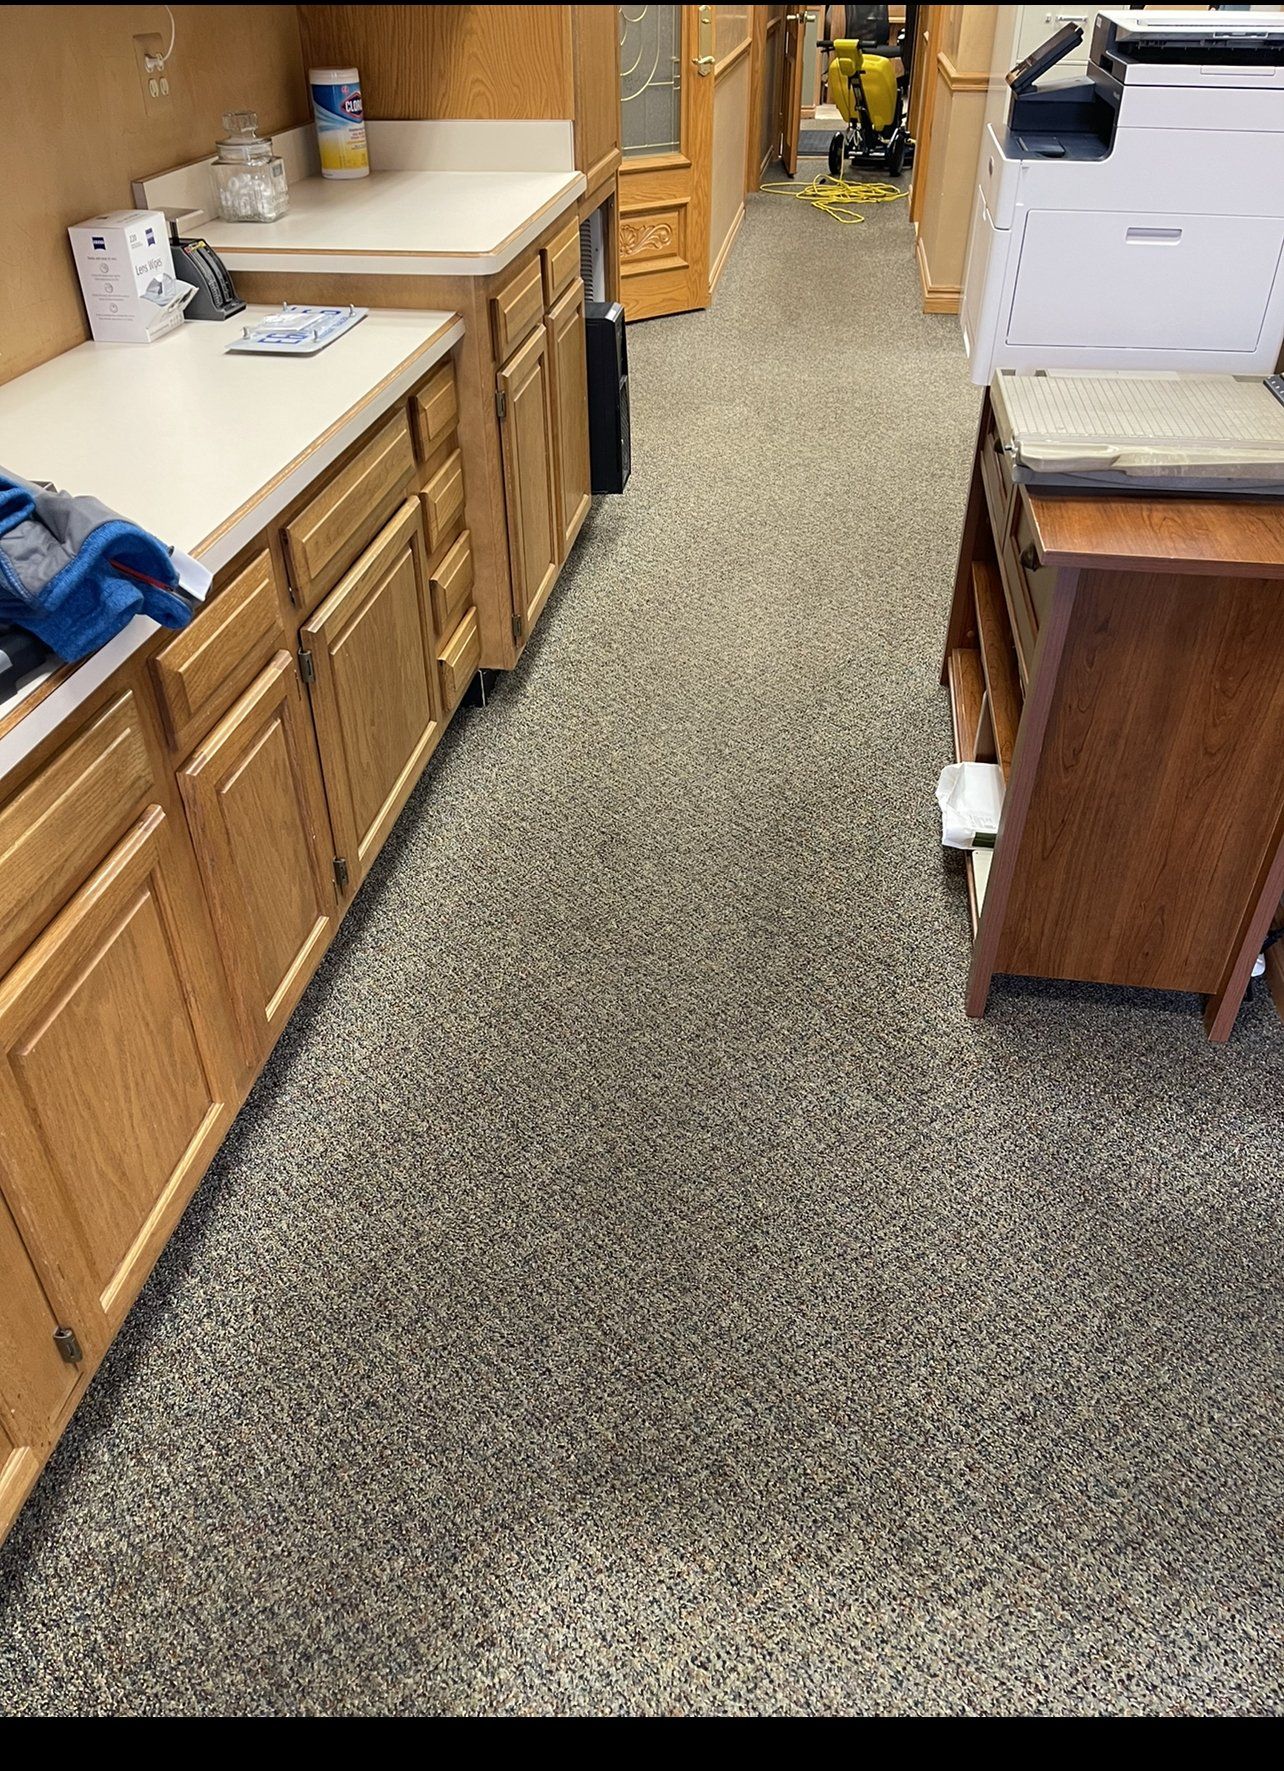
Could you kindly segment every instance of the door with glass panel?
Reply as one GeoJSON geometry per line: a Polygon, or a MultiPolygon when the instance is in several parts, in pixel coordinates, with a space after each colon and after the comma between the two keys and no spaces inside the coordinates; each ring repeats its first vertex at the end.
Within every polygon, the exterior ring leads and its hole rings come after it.
{"type": "Polygon", "coordinates": [[[619,252],[622,301],[631,322],[708,306],[715,47],[713,6],[620,5],[622,160],[619,177],[619,252]]]}
{"type": "Polygon", "coordinates": [[[803,59],[807,23],[815,22],[816,15],[795,7],[786,13],[784,23],[783,67],[780,88],[779,160],[789,177],[797,175],[802,119],[803,59]]]}

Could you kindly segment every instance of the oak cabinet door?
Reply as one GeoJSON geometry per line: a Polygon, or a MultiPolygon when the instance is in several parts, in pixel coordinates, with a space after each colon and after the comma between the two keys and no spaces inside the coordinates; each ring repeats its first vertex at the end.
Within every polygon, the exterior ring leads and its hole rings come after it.
{"type": "Polygon", "coordinates": [[[311,727],[294,658],[280,651],[182,769],[179,781],[211,911],[247,1067],[253,1069],[273,1046],[317,965],[333,928],[337,912],[332,849],[311,727]]]}
{"type": "Polygon", "coordinates": [[[433,637],[423,524],[419,499],[407,501],[301,632],[301,644],[311,664],[312,694],[325,788],[338,849],[353,888],[364,877],[437,743],[444,727],[433,637]]]}
{"type": "Polygon", "coordinates": [[[518,637],[528,636],[555,582],[561,560],[561,526],[558,518],[555,457],[556,449],[547,331],[541,326],[498,374],[502,410],[501,431],[515,619],[519,622],[518,637]]]}
{"type": "Polygon", "coordinates": [[[555,424],[560,557],[566,557],[591,507],[591,495],[584,302],[584,283],[578,278],[547,314],[546,320],[555,424]]]}
{"type": "Polygon", "coordinates": [[[171,829],[162,808],[151,807],[0,985],[0,1183],[35,1261],[57,1290],[74,1298],[81,1342],[101,1350],[121,1322],[233,1116],[225,1031],[208,1014],[222,987],[186,899],[193,874],[176,863],[171,829]]]}
{"type": "Polygon", "coordinates": [[[55,1313],[4,1201],[0,1198],[0,1535],[20,1504],[41,1465],[43,1450],[55,1437],[63,1415],[80,1382],[82,1367],[63,1360],[54,1335],[63,1324],[55,1313]]]}

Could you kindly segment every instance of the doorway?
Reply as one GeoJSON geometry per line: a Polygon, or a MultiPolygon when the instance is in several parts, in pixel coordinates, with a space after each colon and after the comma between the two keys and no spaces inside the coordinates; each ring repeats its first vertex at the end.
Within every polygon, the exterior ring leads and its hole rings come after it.
{"type": "Polygon", "coordinates": [[[621,163],[619,177],[619,249],[621,298],[630,322],[707,307],[738,233],[747,193],[757,189],[770,164],[780,158],[791,175],[796,166],[800,110],[802,14],[780,6],[708,6],[620,5],[621,163]]]}

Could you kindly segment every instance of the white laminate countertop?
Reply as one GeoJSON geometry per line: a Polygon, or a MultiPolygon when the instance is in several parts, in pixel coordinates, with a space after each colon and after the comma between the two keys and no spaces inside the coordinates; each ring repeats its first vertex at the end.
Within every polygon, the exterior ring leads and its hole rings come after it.
{"type": "Polygon", "coordinates": [[[310,177],[290,187],[290,209],[279,222],[265,224],[210,221],[202,226],[203,238],[224,256],[234,278],[237,270],[432,276],[488,276],[507,268],[549,225],[574,206],[587,185],[583,174],[575,171],[485,172],[405,170],[377,172],[357,181],[310,177]]]}
{"type": "MultiPolygon", "coordinates": [[[[226,354],[243,323],[272,309],[253,307],[228,322],[185,322],[176,332],[149,346],[85,343],[0,388],[0,467],[98,499],[217,573],[463,337],[463,321],[448,312],[378,310],[313,358],[226,354]]],[[[0,738],[1,776],[157,630],[153,621],[139,616],[121,634],[76,669],[0,738]]]]}

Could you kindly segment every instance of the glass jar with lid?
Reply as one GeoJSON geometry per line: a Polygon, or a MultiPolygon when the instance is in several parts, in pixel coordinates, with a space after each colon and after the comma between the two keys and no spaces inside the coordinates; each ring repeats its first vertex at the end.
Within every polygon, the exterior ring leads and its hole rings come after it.
{"type": "Polygon", "coordinates": [[[225,113],[223,123],[228,135],[216,143],[218,154],[212,168],[221,219],[227,221],[273,222],[286,213],[289,205],[288,185],[283,161],[273,153],[271,139],[257,135],[258,120],[256,112],[225,113]]]}

